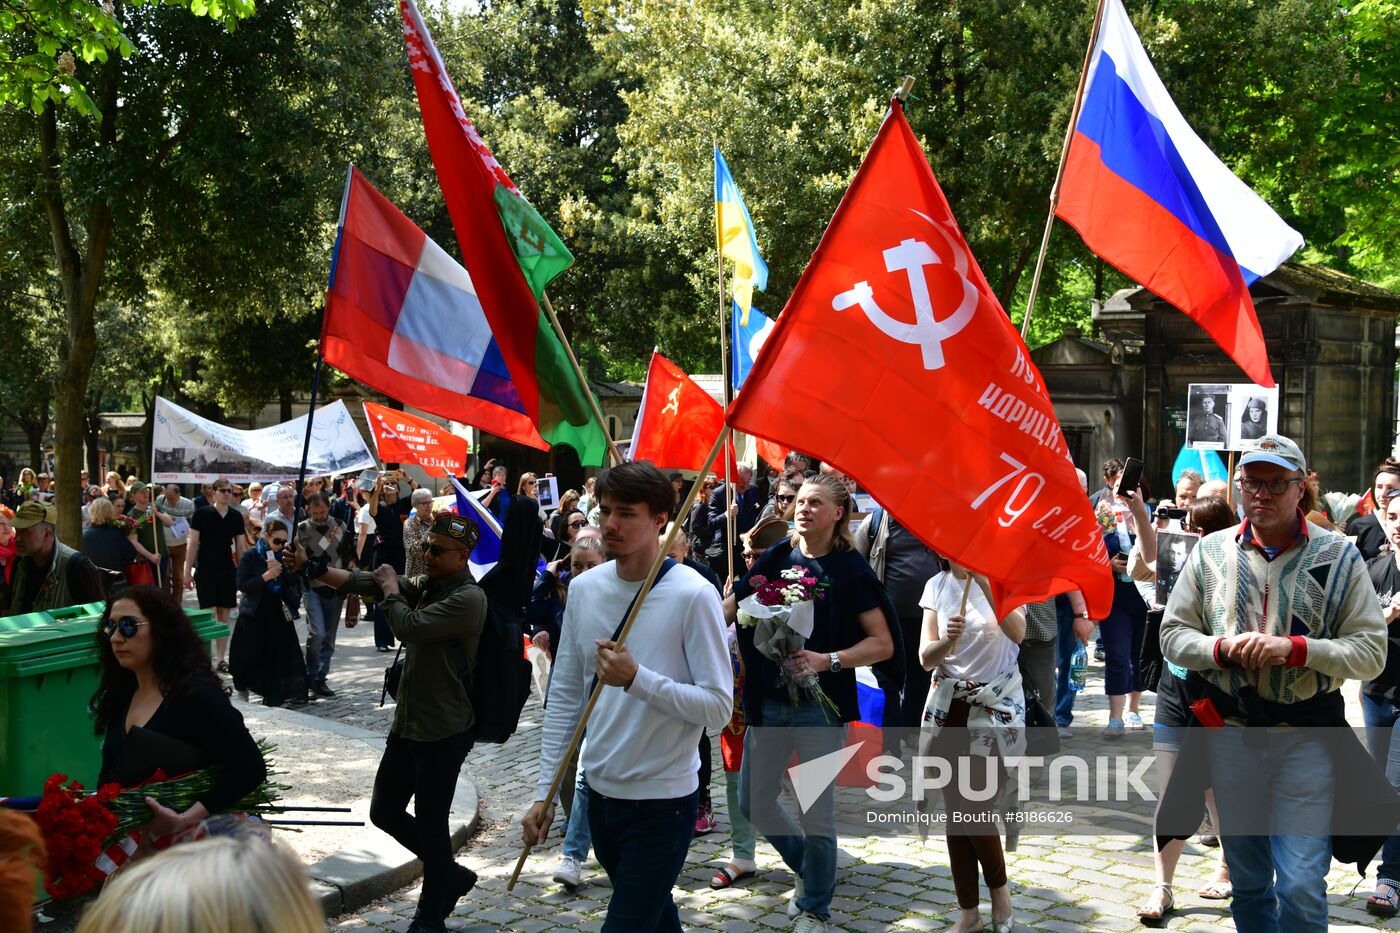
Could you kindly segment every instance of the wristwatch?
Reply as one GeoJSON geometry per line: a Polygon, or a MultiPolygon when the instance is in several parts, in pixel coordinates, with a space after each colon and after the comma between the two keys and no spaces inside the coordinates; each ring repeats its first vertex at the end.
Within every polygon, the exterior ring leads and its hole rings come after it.
{"type": "Polygon", "coordinates": [[[838,653],[833,652],[829,654],[830,670],[832,673],[838,672],[843,668],[838,653]]]}

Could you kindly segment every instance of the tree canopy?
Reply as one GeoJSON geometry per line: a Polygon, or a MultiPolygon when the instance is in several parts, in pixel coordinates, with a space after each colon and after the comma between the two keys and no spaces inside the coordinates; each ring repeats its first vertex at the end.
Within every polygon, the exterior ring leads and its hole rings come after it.
{"type": "MultiPolygon", "coordinates": [[[[554,304],[591,376],[639,378],[655,345],[691,372],[719,368],[711,146],[721,147],[751,210],[771,278],[755,305],[774,316],[788,297],[873,137],[892,91],[906,73],[917,81],[906,111],[982,268],[1009,314],[1019,321],[1095,5],[1093,0],[870,0],[846,6],[810,1],[493,0],[423,7],[470,117],[507,170],[578,258],[552,288],[554,304]]],[[[142,404],[158,390],[211,413],[244,413],[307,390],[345,168],[350,160],[450,253],[457,247],[423,140],[394,0],[220,0],[95,4],[84,0],[0,1],[0,240],[5,333],[42,329],[53,391],[0,396],[0,413],[18,427],[49,406],[70,459],[95,406],[142,404]],[[92,365],[97,346],[118,349],[123,365],[92,365]]],[[[1400,124],[1394,99],[1400,80],[1400,0],[1125,0],[1150,56],[1187,119],[1219,156],[1306,237],[1306,258],[1385,285],[1400,286],[1400,124]]],[[[1070,323],[1088,331],[1090,302],[1130,283],[1091,255],[1068,226],[1056,224],[1030,342],[1053,340],[1070,323]]]]}
{"type": "MultiPolygon", "coordinates": [[[[0,44],[0,105],[13,105],[42,112],[51,102],[65,104],[87,116],[101,116],[90,94],[86,79],[78,74],[78,63],[105,63],[113,56],[125,57],[133,54],[137,47],[122,22],[123,14],[130,5],[112,0],[42,0],[0,0],[0,34],[8,34],[10,41],[0,44]]],[[[254,11],[254,0],[160,0],[161,4],[184,7],[197,16],[204,16],[230,29],[254,11]]],[[[141,0],[133,6],[141,7],[151,0],[141,0]]]]}

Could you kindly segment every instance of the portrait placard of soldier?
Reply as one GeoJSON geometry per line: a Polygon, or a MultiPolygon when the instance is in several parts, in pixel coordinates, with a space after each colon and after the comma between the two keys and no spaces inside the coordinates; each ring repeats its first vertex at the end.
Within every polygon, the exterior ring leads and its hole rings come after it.
{"type": "Polygon", "coordinates": [[[1191,384],[1188,388],[1187,447],[1196,449],[1226,450],[1230,439],[1228,424],[1230,417],[1230,386],[1213,384],[1191,384]]]}
{"type": "Polygon", "coordinates": [[[1172,531],[1160,531],[1158,535],[1158,543],[1156,577],[1156,603],[1164,607],[1190,552],[1199,540],[1198,535],[1172,531]]]}

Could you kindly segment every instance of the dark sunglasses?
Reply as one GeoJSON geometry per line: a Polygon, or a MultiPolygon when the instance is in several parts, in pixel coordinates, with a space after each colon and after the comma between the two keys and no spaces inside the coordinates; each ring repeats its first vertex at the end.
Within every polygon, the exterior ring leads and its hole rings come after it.
{"type": "Polygon", "coordinates": [[[567,528],[579,528],[583,527],[587,524],[586,520],[575,520],[567,523],[567,528]]]}
{"type": "Polygon", "coordinates": [[[423,542],[420,546],[421,550],[425,553],[436,557],[448,552],[466,550],[462,547],[446,547],[433,543],[423,542]]]}
{"type": "Polygon", "coordinates": [[[150,623],[131,616],[123,616],[114,620],[109,618],[102,623],[102,630],[109,639],[113,636],[114,632],[119,631],[126,638],[131,638],[136,635],[139,627],[150,623]]]}
{"type": "Polygon", "coordinates": [[[777,495],[775,498],[778,503],[786,503],[793,502],[797,496],[794,495],[777,495]]]}
{"type": "Polygon", "coordinates": [[[283,537],[270,538],[270,543],[275,547],[286,546],[288,539],[283,537]]]}

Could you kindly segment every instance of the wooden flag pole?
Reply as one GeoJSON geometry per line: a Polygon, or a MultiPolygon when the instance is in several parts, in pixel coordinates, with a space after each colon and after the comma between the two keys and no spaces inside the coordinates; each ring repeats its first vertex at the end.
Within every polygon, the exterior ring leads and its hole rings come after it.
{"type": "Polygon", "coordinates": [[[160,549],[161,542],[164,538],[164,529],[160,522],[154,494],[149,493],[152,487],[148,485],[148,498],[149,504],[148,517],[152,530],[152,540],[155,547],[153,552],[157,558],[154,564],[155,585],[157,589],[164,589],[161,570],[162,563],[160,549]]]}
{"type": "MultiPolygon", "coordinates": [[[[720,341],[723,388],[723,404],[727,414],[732,400],[728,336],[730,321],[730,311],[725,290],[722,245],[722,232],[720,210],[717,202],[715,208],[716,250],[716,260],[720,318],[720,341]]],[[[734,565],[733,555],[735,532],[735,519],[733,507],[737,502],[731,472],[731,458],[726,456],[724,460],[726,516],[725,549],[727,577],[732,577],[734,565]]],[[[712,150],[718,151],[717,141],[712,140],[712,150]]]]}
{"type": "Polygon", "coordinates": [[[1065,136],[1057,171],[1050,195],[1050,207],[1031,284],[1021,330],[1023,342],[1027,337],[1034,304],[1037,294],[1058,204],[1061,186],[1067,162],[1067,156],[1082,104],[1087,82],[1087,73],[1100,30],[1106,0],[1098,0],[1097,7],[1065,136]]]}
{"type": "MultiPolygon", "coordinates": [[[[965,617],[966,610],[969,602],[970,592],[973,582],[973,571],[967,568],[963,568],[967,574],[964,584],[958,615],[965,617]]],[[[949,640],[951,646],[955,646],[960,638],[954,638],[949,640]]]]}
{"type": "Polygon", "coordinates": [[[1235,482],[1234,477],[1235,451],[1231,449],[1228,453],[1227,480],[1227,504],[1233,509],[1235,504],[1233,498],[1235,482]]]}
{"type": "Polygon", "coordinates": [[[541,291],[541,302],[554,331],[560,340],[576,376],[607,441],[609,453],[614,465],[622,463],[623,458],[607,427],[606,421],[572,349],[570,342],[564,332],[546,292],[541,291]]]}
{"type": "MultiPolygon", "coordinates": [[[[665,560],[681,530],[682,521],[677,517],[688,513],[698,495],[705,477],[729,439],[732,430],[726,425],[721,431],[683,502],[670,522],[671,528],[660,548],[657,555],[615,640],[614,651],[622,648],[665,560]]],[[[591,692],[583,709],[568,746],[560,758],[546,798],[552,804],[559,792],[570,760],[579,748],[589,718],[605,685],[600,680],[591,692]]],[[[533,847],[533,843],[527,841],[507,884],[508,891],[513,889],[533,847]]]]}

